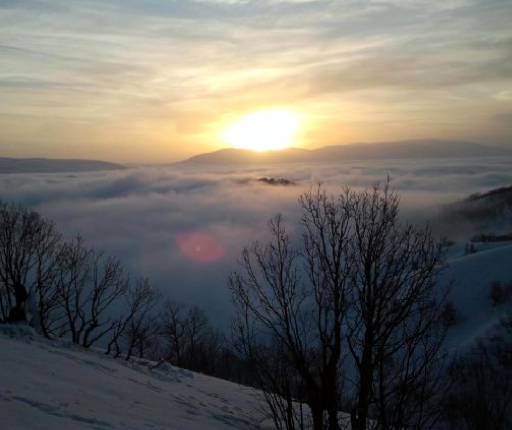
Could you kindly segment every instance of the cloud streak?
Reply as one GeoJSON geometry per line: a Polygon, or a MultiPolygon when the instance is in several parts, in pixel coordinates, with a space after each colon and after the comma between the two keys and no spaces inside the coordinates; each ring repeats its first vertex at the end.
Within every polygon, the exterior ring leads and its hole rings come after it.
{"type": "Polygon", "coordinates": [[[512,7],[511,2],[496,0],[453,0],[444,2],[349,0],[289,1],[269,0],[227,1],[125,1],[23,1],[3,1],[0,5],[0,84],[2,91],[0,114],[6,120],[0,130],[0,150],[6,156],[48,155],[52,151],[64,157],[102,158],[117,161],[157,161],[177,159],[219,147],[216,132],[229,115],[270,107],[291,108],[304,112],[309,121],[299,143],[308,146],[347,142],[432,137],[481,140],[485,143],[510,144],[512,134],[504,125],[496,127],[495,119],[512,111],[509,99],[502,96],[512,84],[512,32],[508,23],[512,7]]]}

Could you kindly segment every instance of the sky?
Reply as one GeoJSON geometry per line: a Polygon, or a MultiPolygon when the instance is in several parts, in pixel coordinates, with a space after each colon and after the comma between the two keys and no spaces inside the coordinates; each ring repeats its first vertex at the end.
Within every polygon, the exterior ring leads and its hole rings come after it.
{"type": "Polygon", "coordinates": [[[0,156],[74,158],[90,158],[129,163],[166,163],[229,146],[222,138],[223,131],[237,119],[253,112],[275,110],[294,113],[300,120],[291,144],[306,148],[355,142],[429,138],[469,140],[499,146],[512,146],[512,1],[506,0],[173,0],[0,0],[0,156]]]}

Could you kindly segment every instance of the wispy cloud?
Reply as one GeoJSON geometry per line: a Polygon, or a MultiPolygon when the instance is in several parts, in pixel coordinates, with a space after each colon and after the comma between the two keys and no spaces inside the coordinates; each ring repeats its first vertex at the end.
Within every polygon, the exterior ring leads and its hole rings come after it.
{"type": "Polygon", "coordinates": [[[215,133],[225,115],[274,106],[293,107],[306,113],[312,122],[301,139],[304,145],[374,139],[377,128],[380,140],[400,137],[456,137],[505,144],[511,142],[511,131],[495,127],[494,118],[511,110],[510,99],[497,97],[512,85],[512,31],[509,24],[512,6],[508,0],[452,0],[440,2],[417,0],[319,0],[315,1],[253,0],[156,1],[128,0],[67,0],[15,1],[5,0],[0,3],[0,86],[3,92],[0,101],[0,151],[15,155],[47,155],[51,149],[63,156],[88,156],[122,161],[131,160],[158,161],[175,159],[218,147],[215,133]],[[6,144],[18,143],[14,153],[6,144]]]}

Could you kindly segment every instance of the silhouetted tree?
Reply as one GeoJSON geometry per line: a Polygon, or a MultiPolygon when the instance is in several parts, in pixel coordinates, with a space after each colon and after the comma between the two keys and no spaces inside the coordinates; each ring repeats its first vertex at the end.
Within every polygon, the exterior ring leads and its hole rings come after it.
{"type": "MultiPolygon", "coordinates": [[[[276,388],[271,373],[273,363],[262,362],[258,351],[272,349],[272,344],[280,346],[279,354],[290,366],[283,367],[290,374],[290,367],[299,378],[301,400],[310,407],[314,430],[323,429],[327,424],[331,430],[339,428],[337,416],[340,402],[339,366],[342,355],[343,334],[349,273],[349,262],[347,254],[351,229],[350,214],[343,209],[349,195],[348,190],[337,199],[330,197],[320,189],[302,195],[300,202],[303,212],[301,222],[303,228],[302,247],[295,247],[285,228],[283,218],[279,216],[269,222],[269,226],[273,241],[264,246],[257,242],[242,251],[242,262],[243,272],[234,273],[230,279],[230,288],[239,312],[237,323],[240,343],[246,343],[247,358],[257,362],[257,367],[265,367],[270,374],[262,382],[264,391],[273,392],[276,388]],[[326,424],[324,410],[328,416],[326,424]]],[[[286,398],[286,408],[277,408],[277,413],[281,415],[276,421],[280,421],[290,430],[303,425],[303,420],[293,420],[294,413],[290,405],[291,397],[300,393],[291,393],[290,379],[287,375],[272,375],[283,388],[276,393],[286,398]]],[[[269,402],[269,406],[276,412],[275,403],[269,402]]]]}
{"type": "Polygon", "coordinates": [[[116,328],[117,321],[111,313],[112,307],[126,292],[129,284],[128,277],[124,274],[120,261],[113,257],[105,257],[103,252],[85,246],[82,239],[78,237],[64,245],[61,255],[60,271],[57,283],[57,290],[58,300],[66,319],[66,323],[63,328],[63,334],[70,333],[72,342],[88,347],[116,328]]]}
{"type": "Polygon", "coordinates": [[[498,324],[495,334],[488,339],[479,341],[476,345],[458,356],[454,359],[449,369],[449,375],[452,385],[445,403],[446,428],[457,430],[484,430],[488,429],[505,430],[512,430],[512,312],[498,324]]]}
{"type": "Polygon", "coordinates": [[[162,294],[156,288],[152,287],[147,279],[142,278],[136,281],[135,287],[128,291],[127,297],[130,311],[126,317],[127,324],[125,332],[126,344],[126,359],[129,359],[135,350],[140,358],[144,358],[147,351],[156,340],[157,336],[161,331],[161,326],[155,315],[155,310],[162,300],[162,294]]]}
{"type": "Polygon", "coordinates": [[[263,400],[268,409],[264,412],[268,412],[276,428],[290,430],[306,428],[307,420],[304,416],[301,401],[303,401],[303,391],[301,385],[301,379],[297,372],[293,363],[279,340],[270,338],[265,342],[252,330],[245,325],[238,322],[233,326],[234,344],[237,352],[244,360],[252,378],[250,384],[262,390],[263,400]]]}
{"type": "Polygon", "coordinates": [[[165,356],[166,360],[180,367],[209,374],[216,374],[216,369],[224,348],[225,340],[222,334],[211,326],[204,312],[197,305],[189,308],[180,303],[169,301],[165,304],[162,316],[162,329],[163,339],[167,346],[165,356]]]}
{"type": "Polygon", "coordinates": [[[443,316],[445,293],[437,290],[437,276],[442,267],[442,248],[433,238],[430,228],[420,229],[399,222],[398,216],[399,198],[386,185],[382,189],[378,186],[351,196],[346,208],[350,212],[354,227],[354,234],[350,249],[351,270],[350,307],[348,318],[348,345],[356,370],[356,390],[352,416],[352,430],[366,430],[370,418],[377,423],[379,429],[414,428],[427,428],[435,422],[436,415],[427,410],[439,394],[440,374],[443,355],[440,350],[445,336],[446,327],[443,316]]]}
{"type": "Polygon", "coordinates": [[[233,273],[230,279],[230,288],[238,310],[235,332],[246,358],[257,362],[255,366],[269,372],[269,377],[261,381],[263,390],[283,396],[287,407],[282,408],[273,400],[268,402],[276,421],[290,430],[302,425],[304,421],[294,419],[291,405],[295,399],[309,406],[315,430],[339,428],[338,413],[345,398],[352,397],[352,429],[366,429],[371,419],[373,428],[422,428],[434,418],[430,406],[438,393],[442,354],[440,350],[445,330],[442,317],[444,295],[435,292],[436,278],[442,266],[441,247],[436,244],[428,227],[422,230],[406,224],[400,225],[398,218],[398,198],[387,185],[357,193],[347,188],[337,197],[328,196],[321,186],[300,196],[302,241],[295,240],[286,230],[282,216],[278,216],[269,223],[272,240],[264,246],[257,242],[242,251],[242,271],[233,273]],[[272,355],[277,353],[287,375],[272,374],[272,355]],[[278,381],[284,381],[287,386],[280,390],[278,381]]]}
{"type": "MultiPolygon", "coordinates": [[[[151,287],[147,279],[139,278],[131,289],[128,276],[124,271],[120,261],[114,257],[105,256],[103,252],[86,246],[80,235],[71,241],[64,242],[52,222],[44,219],[37,212],[18,206],[0,203],[0,322],[28,321],[47,338],[69,336],[74,343],[89,347],[106,336],[110,336],[107,353],[113,352],[116,356],[121,353],[120,338],[124,340],[123,346],[127,359],[135,352],[143,357],[162,329],[154,311],[162,297],[159,291],[151,287]],[[122,298],[126,305],[125,314],[121,314],[122,298]]],[[[204,316],[198,309],[192,309],[188,317],[187,333],[194,349],[204,316]]],[[[218,335],[213,333],[211,339],[217,339],[218,335]]]]}
{"type": "MultiPolygon", "coordinates": [[[[44,219],[37,212],[23,208],[19,206],[5,204],[0,202],[0,319],[9,322],[27,321],[28,302],[36,302],[36,296],[44,295],[53,281],[56,253],[56,249],[60,240],[60,234],[56,231],[52,222],[44,219]]],[[[38,312],[33,307],[31,312],[38,312]]],[[[44,312],[44,308],[39,310],[44,312]]]]}

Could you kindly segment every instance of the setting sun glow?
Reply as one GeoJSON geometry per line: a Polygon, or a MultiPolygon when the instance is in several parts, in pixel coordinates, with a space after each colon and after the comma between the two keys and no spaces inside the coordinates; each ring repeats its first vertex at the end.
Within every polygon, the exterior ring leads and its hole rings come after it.
{"type": "Polygon", "coordinates": [[[248,149],[258,151],[278,150],[288,148],[294,143],[293,139],[299,125],[299,119],[297,114],[291,112],[281,111],[262,111],[249,114],[228,125],[223,131],[220,136],[222,141],[228,144],[234,148],[243,149],[248,149]]]}

